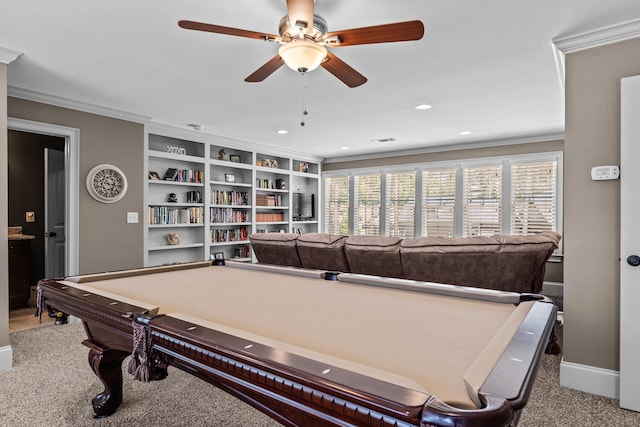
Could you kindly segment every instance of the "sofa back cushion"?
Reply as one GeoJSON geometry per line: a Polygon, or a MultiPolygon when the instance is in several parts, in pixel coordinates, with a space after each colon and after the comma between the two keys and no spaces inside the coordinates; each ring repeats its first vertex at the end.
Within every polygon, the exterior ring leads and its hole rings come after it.
{"type": "Polygon", "coordinates": [[[322,233],[306,233],[299,236],[297,240],[298,253],[302,264],[304,268],[317,269],[322,269],[330,271],[345,272],[350,272],[344,250],[344,246],[347,236],[322,233]]]}
{"type": "Polygon", "coordinates": [[[380,276],[389,277],[404,278],[403,270],[400,255],[400,243],[402,239],[397,237],[375,236],[359,235],[361,236],[351,236],[346,239],[345,246],[345,252],[349,267],[352,273],[366,274],[380,276]]]}
{"type": "Polygon", "coordinates": [[[261,263],[290,266],[295,267],[303,267],[299,257],[296,242],[298,235],[294,233],[253,233],[250,237],[251,245],[257,260],[261,263]]]}
{"type": "Polygon", "coordinates": [[[508,236],[453,238],[425,237],[407,238],[402,241],[400,251],[405,278],[417,280],[511,291],[537,293],[541,291],[546,262],[557,247],[559,235],[551,232],[532,236],[508,236]]]}

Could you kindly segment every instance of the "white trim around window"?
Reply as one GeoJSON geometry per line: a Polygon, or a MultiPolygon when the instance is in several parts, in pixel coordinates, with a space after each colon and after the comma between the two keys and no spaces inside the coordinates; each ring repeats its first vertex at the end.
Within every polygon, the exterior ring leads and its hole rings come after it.
{"type": "MultiPolygon", "coordinates": [[[[340,234],[360,234],[354,228],[354,214],[357,210],[355,194],[357,190],[354,177],[366,175],[379,175],[380,189],[371,191],[380,191],[379,234],[386,235],[398,228],[387,228],[387,221],[390,199],[387,195],[387,177],[393,174],[411,172],[415,173],[415,192],[414,227],[416,236],[425,235],[425,221],[430,221],[435,235],[451,234],[453,227],[453,236],[484,235],[492,233],[511,234],[512,230],[528,230],[515,219],[516,225],[512,222],[512,166],[517,165],[550,162],[555,168],[555,189],[548,178],[546,183],[553,188],[545,193],[544,206],[548,210],[550,202],[554,211],[542,216],[538,213],[538,221],[529,220],[531,231],[546,225],[540,225],[543,219],[548,221],[546,226],[562,234],[563,166],[563,152],[546,152],[530,154],[399,165],[345,170],[325,171],[322,174],[324,181],[339,177],[348,177],[348,184],[342,179],[342,185],[348,185],[349,197],[349,218],[343,220],[340,234]],[[450,189],[442,208],[431,207],[430,215],[424,216],[423,203],[433,203],[433,193],[430,201],[423,187],[424,179],[428,172],[447,169],[455,172],[455,192],[453,196],[455,208],[452,207],[450,189]],[[475,228],[465,228],[465,204],[470,205],[470,199],[465,201],[465,190],[468,198],[470,187],[464,181],[465,170],[479,170],[483,167],[500,166],[500,183],[493,180],[486,181],[487,189],[494,196],[493,200],[488,194],[483,202],[482,189],[478,190],[485,182],[480,176],[474,184],[475,196],[476,221],[475,228]],[[454,218],[454,225],[437,224],[432,221],[440,215],[439,221],[451,221],[450,217],[454,218]],[[495,209],[497,214],[485,216],[483,209],[495,209]],[[499,223],[490,224],[500,218],[499,223]],[[349,227],[343,226],[346,220],[349,227]]],[[[540,184],[525,185],[518,181],[517,191],[521,192],[540,184]]],[[[338,233],[338,229],[326,229],[322,231],[338,233]]],[[[333,215],[325,206],[324,215],[333,215]]],[[[323,224],[336,223],[335,218],[332,222],[322,221],[323,224]]],[[[531,203],[536,204],[535,196],[531,203]]],[[[557,255],[563,253],[559,248],[557,255]]],[[[325,191],[329,186],[324,184],[325,191]]]]}

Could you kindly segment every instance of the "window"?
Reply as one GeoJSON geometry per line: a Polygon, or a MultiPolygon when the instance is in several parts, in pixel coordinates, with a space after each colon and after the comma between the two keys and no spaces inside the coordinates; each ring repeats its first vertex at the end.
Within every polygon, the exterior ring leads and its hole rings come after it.
{"type": "Polygon", "coordinates": [[[394,166],[393,170],[367,169],[345,172],[330,172],[325,174],[325,232],[356,235],[382,235],[402,237],[423,236],[450,237],[492,236],[499,234],[533,234],[548,230],[561,231],[562,152],[514,156],[507,158],[487,158],[425,164],[406,165],[404,169],[394,166]]]}
{"type": "Polygon", "coordinates": [[[335,234],[343,234],[345,235],[349,233],[349,176],[338,176],[326,178],[324,184],[324,228],[325,232],[335,234]]]}
{"type": "Polygon", "coordinates": [[[463,169],[463,236],[467,237],[478,236],[490,236],[501,233],[501,212],[502,166],[497,166],[468,167],[463,169]]]}
{"type": "Polygon", "coordinates": [[[557,161],[514,164],[511,171],[511,210],[510,233],[519,235],[537,233],[548,230],[554,230],[556,221],[557,192],[556,188],[557,176],[556,178],[557,161]]]}
{"type": "Polygon", "coordinates": [[[422,236],[447,237],[455,237],[455,214],[456,168],[441,169],[427,170],[422,172],[422,236]]]}
{"type": "Polygon", "coordinates": [[[416,173],[413,171],[410,172],[388,173],[386,176],[385,203],[386,209],[386,236],[409,237],[415,236],[415,210],[416,206],[415,191],[415,183],[416,173]]]}
{"type": "Polygon", "coordinates": [[[370,175],[358,175],[354,176],[354,222],[353,235],[380,235],[381,190],[381,174],[372,174],[370,175]]]}

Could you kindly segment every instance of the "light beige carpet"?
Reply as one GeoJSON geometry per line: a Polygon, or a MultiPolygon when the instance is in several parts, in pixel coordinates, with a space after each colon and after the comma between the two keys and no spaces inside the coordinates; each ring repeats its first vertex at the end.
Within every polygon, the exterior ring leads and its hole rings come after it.
{"type": "MultiPolygon", "coordinates": [[[[86,337],[80,323],[46,327],[12,333],[10,337],[14,355],[14,369],[0,374],[0,426],[14,427],[48,425],[59,427],[74,426],[98,426],[103,427],[136,425],[145,426],[272,426],[279,425],[253,408],[203,381],[171,367],[168,379],[160,382],[143,384],[134,381],[125,373],[123,403],[115,414],[105,419],[94,420],[90,400],[104,388],[92,371],[87,362],[88,349],[80,343],[86,337]]],[[[523,427],[586,426],[640,426],[640,414],[619,409],[616,401],[560,387],[558,377],[560,356],[545,356],[529,403],[519,425],[523,427]]]]}

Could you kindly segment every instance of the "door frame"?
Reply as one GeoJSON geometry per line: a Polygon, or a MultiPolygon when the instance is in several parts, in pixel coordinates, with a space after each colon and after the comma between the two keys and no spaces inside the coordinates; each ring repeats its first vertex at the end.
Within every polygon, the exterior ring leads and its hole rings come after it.
{"type": "Polygon", "coordinates": [[[640,411],[640,364],[637,359],[640,354],[640,344],[637,339],[640,329],[638,322],[640,315],[634,304],[640,296],[640,285],[636,284],[640,277],[638,267],[631,267],[627,262],[627,256],[640,254],[640,244],[636,241],[638,234],[634,215],[640,208],[640,203],[635,196],[638,173],[632,166],[633,161],[640,153],[640,148],[637,133],[640,128],[636,117],[640,112],[640,76],[631,76],[621,79],[621,127],[620,144],[621,148],[620,219],[620,347],[620,386],[619,399],[621,408],[640,411]]]}
{"type": "Polygon", "coordinates": [[[79,155],[80,129],[8,117],[7,129],[65,138],[64,156],[65,160],[65,188],[66,192],[65,211],[66,234],[65,251],[65,275],[74,275],[79,274],[79,155]]]}

